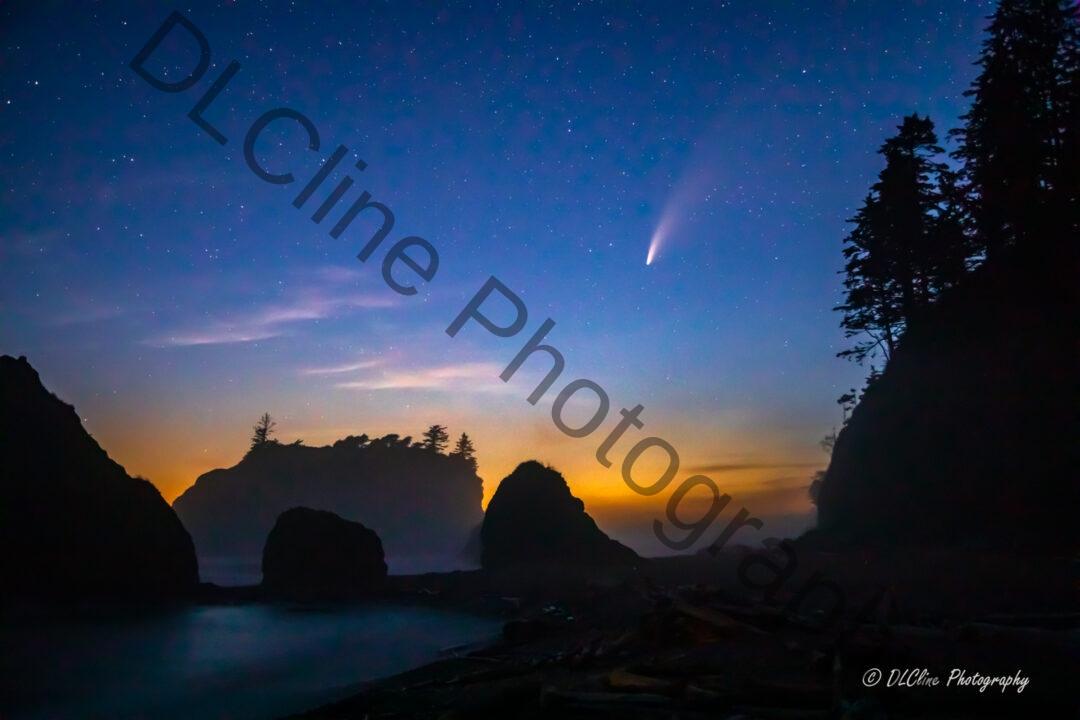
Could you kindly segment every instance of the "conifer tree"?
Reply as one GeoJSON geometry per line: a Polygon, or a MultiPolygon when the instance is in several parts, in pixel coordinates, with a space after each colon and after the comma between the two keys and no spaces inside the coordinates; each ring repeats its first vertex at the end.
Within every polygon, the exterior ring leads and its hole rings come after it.
{"type": "Polygon", "coordinates": [[[887,140],[879,150],[887,162],[857,215],[849,221],[856,225],[844,242],[846,302],[834,309],[844,312],[844,336],[860,338],[853,347],[838,354],[861,362],[880,353],[887,362],[908,323],[923,310],[943,287],[956,283],[965,270],[968,248],[962,215],[952,199],[945,203],[944,192],[953,193],[954,178],[937,158],[944,151],[938,146],[932,120],[914,115],[905,117],[897,135],[887,140]]]}
{"type": "Polygon", "coordinates": [[[976,261],[980,253],[972,235],[972,224],[967,209],[959,172],[943,168],[938,175],[937,199],[938,206],[930,227],[929,262],[933,269],[930,281],[932,294],[936,297],[942,291],[959,284],[976,261]]]}
{"type": "Polygon", "coordinates": [[[269,413],[264,413],[253,428],[253,434],[250,451],[253,451],[275,442],[270,436],[274,433],[276,425],[269,413]]]}
{"type": "Polygon", "coordinates": [[[451,454],[452,457],[458,457],[467,462],[474,471],[477,467],[477,461],[475,455],[475,449],[473,443],[466,433],[463,432],[456,444],[454,451],[451,454]]]}
{"type": "Polygon", "coordinates": [[[887,359],[891,356],[902,330],[902,321],[895,297],[895,286],[886,261],[887,252],[880,235],[873,229],[880,224],[880,201],[872,195],[868,195],[863,206],[850,221],[855,227],[845,240],[844,256],[847,260],[844,270],[845,303],[833,309],[844,312],[841,324],[847,338],[859,338],[853,347],[840,352],[837,356],[852,359],[861,364],[880,353],[887,359]]]}
{"type": "Polygon", "coordinates": [[[908,321],[930,302],[934,271],[931,261],[930,229],[937,200],[935,181],[944,166],[933,159],[944,152],[937,144],[932,120],[914,115],[905,117],[897,135],[887,140],[878,152],[886,157],[886,165],[873,189],[879,200],[879,212],[874,232],[881,234],[881,242],[887,254],[886,261],[896,286],[902,320],[908,321]]]}
{"type": "Polygon", "coordinates": [[[993,15],[977,64],[982,70],[966,95],[973,99],[969,112],[962,116],[963,127],[954,131],[962,143],[953,156],[962,161],[979,243],[988,258],[1013,244],[1042,244],[1062,230],[1077,230],[1078,188],[1080,181],[1080,83],[1078,65],[1080,57],[1080,27],[1076,0],[1002,0],[993,15]]]}
{"type": "Polygon", "coordinates": [[[449,439],[445,426],[435,424],[429,427],[423,434],[423,448],[437,452],[442,452],[447,446],[449,439]]]}

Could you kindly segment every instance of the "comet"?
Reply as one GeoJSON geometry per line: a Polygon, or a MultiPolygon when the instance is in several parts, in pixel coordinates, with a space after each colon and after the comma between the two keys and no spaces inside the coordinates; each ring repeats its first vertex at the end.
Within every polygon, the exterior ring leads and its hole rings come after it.
{"type": "Polygon", "coordinates": [[[669,192],[649,243],[645,265],[650,266],[669,250],[672,243],[688,235],[700,235],[702,220],[714,214],[710,204],[724,186],[729,184],[723,174],[727,159],[730,155],[729,130],[723,123],[723,117],[711,124],[711,129],[693,143],[693,150],[677,181],[669,187],[669,192]]]}
{"type": "Polygon", "coordinates": [[[716,174],[717,163],[712,161],[711,153],[703,152],[683,174],[681,178],[670,191],[650,241],[646,259],[646,266],[652,265],[676,237],[686,234],[687,230],[700,221],[700,213],[716,191],[719,184],[716,174]]]}
{"type": "Polygon", "coordinates": [[[647,266],[651,265],[656,258],[660,248],[669,233],[669,229],[672,224],[669,211],[670,205],[665,210],[665,211],[652,236],[649,246],[646,261],[647,266]]]}
{"type": "Polygon", "coordinates": [[[666,202],[659,221],[651,238],[647,254],[646,265],[651,265],[658,257],[662,248],[669,244],[677,230],[683,229],[685,225],[696,217],[695,206],[699,204],[704,193],[701,186],[709,179],[698,172],[687,175],[671,193],[666,202]]]}

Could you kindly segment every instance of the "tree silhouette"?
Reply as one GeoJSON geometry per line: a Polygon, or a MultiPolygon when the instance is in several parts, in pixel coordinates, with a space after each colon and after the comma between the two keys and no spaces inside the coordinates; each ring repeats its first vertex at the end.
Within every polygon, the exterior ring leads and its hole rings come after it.
{"type": "Polygon", "coordinates": [[[959,284],[982,254],[973,236],[973,224],[967,208],[965,193],[960,181],[960,173],[941,166],[938,176],[937,198],[938,206],[930,228],[928,264],[934,269],[929,278],[930,289],[934,295],[959,284]]]}
{"type": "Polygon", "coordinates": [[[445,427],[437,424],[429,427],[423,434],[423,448],[437,452],[442,452],[447,446],[449,441],[449,437],[445,427]]]}
{"type": "Polygon", "coordinates": [[[808,488],[808,494],[811,501],[817,507],[819,500],[822,486],[826,475],[826,470],[816,471],[808,488]]]}
{"type": "Polygon", "coordinates": [[[853,347],[840,352],[837,356],[852,359],[861,364],[869,357],[882,353],[886,360],[891,356],[902,330],[902,320],[895,297],[894,283],[887,260],[887,250],[879,233],[875,232],[875,227],[880,226],[880,201],[872,195],[868,195],[863,206],[851,220],[855,227],[845,240],[844,257],[848,260],[844,268],[846,297],[845,302],[833,309],[845,313],[841,324],[846,338],[860,338],[853,347]]]}
{"type": "Polygon", "coordinates": [[[914,115],[905,117],[897,135],[888,139],[879,150],[887,162],[857,215],[848,221],[856,225],[844,242],[846,301],[834,309],[845,313],[841,325],[847,338],[859,338],[853,347],[837,354],[861,363],[880,352],[888,362],[907,324],[922,312],[941,290],[958,282],[966,271],[970,251],[965,220],[957,195],[955,175],[934,158],[944,153],[938,145],[932,120],[914,115]]]}
{"type": "Polygon", "coordinates": [[[933,271],[929,242],[932,214],[936,206],[935,177],[945,167],[932,159],[944,152],[937,144],[933,121],[914,114],[904,118],[898,134],[887,140],[878,152],[885,156],[887,163],[873,189],[879,201],[881,223],[873,229],[880,234],[887,255],[886,260],[899,296],[899,310],[903,322],[909,322],[930,300],[933,271]]]}
{"type": "MultiPolygon", "coordinates": [[[[810,484],[808,488],[808,493],[812,503],[817,506],[820,496],[821,489],[827,472],[825,469],[814,473],[810,484]]],[[[831,456],[833,450],[838,436],[835,427],[831,432],[823,437],[819,444],[822,450],[831,456]]]]}
{"type": "Polygon", "coordinates": [[[457,457],[465,461],[475,471],[478,465],[475,455],[475,449],[473,443],[466,433],[463,432],[456,444],[454,451],[451,453],[451,457],[457,457]]]}
{"type": "Polygon", "coordinates": [[[1002,0],[993,14],[978,62],[981,72],[966,95],[973,99],[970,110],[963,116],[964,126],[954,132],[962,144],[953,156],[963,161],[970,203],[982,249],[988,257],[1016,243],[1043,243],[1064,225],[1077,230],[1080,181],[1075,171],[1080,157],[1080,28],[1076,0],[1002,0]]]}
{"type": "Polygon", "coordinates": [[[1074,383],[1075,316],[1080,227],[1080,7],[1075,0],[1001,0],[990,20],[962,128],[953,132],[961,144],[952,157],[962,163],[957,173],[932,161],[939,150],[930,133],[900,133],[881,149],[888,163],[855,219],[855,228],[845,241],[844,330],[859,343],[840,354],[861,362],[879,351],[889,365],[872,367],[866,388],[840,398],[845,407],[859,406],[841,436],[827,475],[814,475],[808,494],[819,507],[819,527],[848,543],[920,542],[1037,545],[1070,525],[1065,499],[1076,486],[1060,480],[1073,448],[1058,430],[1076,417],[1070,393],[1074,383]],[[1037,523],[1002,534],[1000,527],[1018,517],[1037,517],[1037,523]],[[935,521],[911,522],[913,508],[928,508],[935,521]],[[990,497],[974,513],[956,510],[981,497],[990,497]],[[1038,423],[1015,428],[1017,417],[1038,417],[1038,423]],[[1010,479],[1019,475],[1038,479],[1021,488],[1010,479]],[[894,348],[904,344],[902,362],[890,362],[894,348]]]}
{"type": "Polygon", "coordinates": [[[334,443],[332,447],[352,447],[357,449],[366,447],[369,443],[370,439],[366,433],[359,436],[350,435],[334,443]]]}
{"type": "Polygon", "coordinates": [[[253,434],[250,451],[254,451],[276,442],[269,437],[274,433],[276,424],[269,413],[264,413],[259,419],[253,428],[253,434]]]}

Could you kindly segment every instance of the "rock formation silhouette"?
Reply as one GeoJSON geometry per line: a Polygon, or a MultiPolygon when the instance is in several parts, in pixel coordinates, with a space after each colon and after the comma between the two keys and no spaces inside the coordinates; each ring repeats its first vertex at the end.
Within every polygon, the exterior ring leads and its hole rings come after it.
{"type": "Polygon", "coordinates": [[[382,544],[376,533],[359,523],[347,521],[331,512],[296,507],[281,514],[267,538],[262,559],[263,587],[269,596],[301,601],[336,600],[369,596],[376,593],[387,576],[387,569],[382,544]]]}
{"type": "Polygon", "coordinates": [[[464,546],[461,551],[460,558],[467,566],[476,566],[481,563],[482,545],[481,536],[482,526],[482,522],[474,527],[470,532],[464,546]]]}
{"type": "Polygon", "coordinates": [[[281,513],[298,506],[334,512],[347,520],[362,523],[379,534],[388,557],[456,555],[467,540],[469,532],[482,520],[482,482],[468,462],[406,443],[394,436],[371,440],[351,436],[330,446],[281,445],[274,441],[250,452],[233,468],[213,470],[199,477],[195,484],[174,501],[174,508],[190,531],[200,556],[259,556],[268,533],[281,513]]]}
{"type": "Polygon", "coordinates": [[[502,481],[490,502],[481,528],[482,566],[486,571],[537,566],[628,566],[640,560],[635,552],[607,536],[585,511],[583,502],[572,495],[564,478],[555,470],[536,461],[525,461],[502,481]]]}
{"type": "Polygon", "coordinates": [[[198,583],[198,568],[192,540],[176,515],[149,481],[130,477],[84,429],[74,409],[44,388],[37,373],[24,357],[0,356],[0,594],[66,600],[94,596],[134,596],[177,597],[194,590],[198,583]]]}
{"type": "Polygon", "coordinates": [[[918,322],[912,324],[883,374],[871,384],[836,442],[829,469],[820,488],[818,541],[875,545],[961,545],[1009,548],[1040,547],[1066,552],[1080,547],[1080,525],[1076,521],[1080,500],[1076,475],[1080,462],[1080,386],[1078,376],[1080,341],[1076,328],[1078,259],[1074,237],[990,259],[963,284],[941,298],[918,322]]]}

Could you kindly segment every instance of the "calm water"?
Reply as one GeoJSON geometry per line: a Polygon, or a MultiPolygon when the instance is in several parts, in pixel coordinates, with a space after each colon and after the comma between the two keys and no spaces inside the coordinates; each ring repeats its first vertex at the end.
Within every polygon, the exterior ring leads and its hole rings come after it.
{"type": "Polygon", "coordinates": [[[498,621],[419,608],[376,607],[316,612],[264,605],[196,607],[134,620],[54,624],[4,623],[0,632],[0,658],[4,664],[0,688],[0,718],[110,718],[237,720],[277,718],[347,696],[355,683],[403,671],[435,659],[442,649],[492,638],[500,628],[498,621]]]}
{"type": "MultiPolygon", "coordinates": [[[[261,556],[199,556],[200,580],[223,586],[257,585],[262,581],[261,556]]],[[[390,574],[399,575],[474,569],[478,566],[468,564],[461,557],[454,555],[430,555],[424,556],[413,555],[409,556],[387,556],[386,560],[390,574]]]]}

